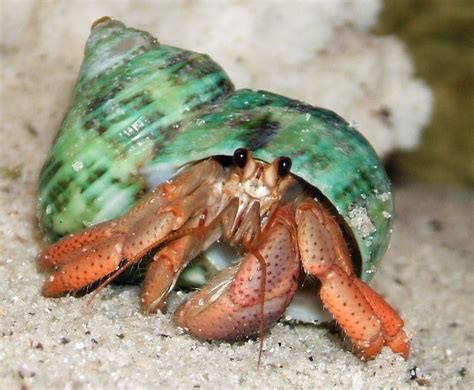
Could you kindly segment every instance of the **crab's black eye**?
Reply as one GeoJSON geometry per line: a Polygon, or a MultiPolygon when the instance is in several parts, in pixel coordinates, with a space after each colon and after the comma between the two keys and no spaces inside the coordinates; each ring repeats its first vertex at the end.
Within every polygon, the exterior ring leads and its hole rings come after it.
{"type": "Polygon", "coordinates": [[[248,159],[248,157],[249,153],[247,149],[243,148],[238,148],[240,149],[236,149],[233,155],[233,159],[235,164],[240,168],[244,168],[248,159]]]}
{"type": "Polygon", "coordinates": [[[281,177],[285,176],[290,171],[292,164],[292,162],[290,158],[285,156],[284,157],[280,157],[278,161],[278,175],[281,177]]]}

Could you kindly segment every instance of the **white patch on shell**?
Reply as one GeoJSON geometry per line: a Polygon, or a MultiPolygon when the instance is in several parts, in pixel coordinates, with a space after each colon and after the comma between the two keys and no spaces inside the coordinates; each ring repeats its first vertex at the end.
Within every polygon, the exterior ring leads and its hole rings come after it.
{"type": "Polygon", "coordinates": [[[53,207],[52,204],[48,204],[46,208],[45,213],[48,215],[50,215],[52,212],[53,207]]]}
{"type": "Polygon", "coordinates": [[[378,199],[383,202],[385,202],[389,200],[391,196],[391,194],[390,192],[386,192],[381,194],[376,194],[377,199],[378,199]]]}
{"type": "Polygon", "coordinates": [[[332,317],[330,313],[326,310],[323,307],[322,301],[319,299],[315,299],[314,292],[313,290],[299,288],[284,314],[285,321],[290,322],[315,323],[327,322],[331,321],[332,317]]]}
{"type": "Polygon", "coordinates": [[[363,238],[367,237],[376,231],[376,228],[371,220],[368,215],[366,208],[362,207],[356,207],[349,211],[350,225],[361,232],[363,238]]]}
{"type": "Polygon", "coordinates": [[[357,129],[358,125],[357,121],[353,120],[349,122],[349,127],[356,129],[357,129]]]}
{"type": "Polygon", "coordinates": [[[198,118],[196,121],[197,126],[199,127],[203,126],[206,122],[205,120],[198,118]]]}
{"type": "Polygon", "coordinates": [[[83,162],[81,161],[75,161],[72,165],[73,170],[76,172],[81,171],[79,170],[83,169],[83,162]]]}
{"type": "Polygon", "coordinates": [[[175,164],[160,163],[147,166],[146,168],[142,169],[140,173],[145,177],[148,188],[152,189],[156,187],[160,184],[166,181],[175,175],[179,171],[179,167],[175,164]]]}
{"type": "Polygon", "coordinates": [[[366,275],[367,274],[371,274],[375,273],[375,271],[374,267],[370,267],[372,268],[365,270],[366,275]]]}

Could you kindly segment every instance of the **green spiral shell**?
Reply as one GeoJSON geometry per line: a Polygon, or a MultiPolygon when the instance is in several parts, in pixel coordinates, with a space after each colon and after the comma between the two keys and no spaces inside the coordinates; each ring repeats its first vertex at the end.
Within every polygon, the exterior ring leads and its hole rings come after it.
{"type": "Polygon", "coordinates": [[[388,179],[376,154],[365,138],[348,123],[333,112],[268,92],[245,89],[236,91],[222,68],[205,55],[160,44],[148,33],[126,27],[118,21],[104,19],[93,27],[85,49],[85,57],[74,90],[71,105],[63,121],[40,175],[38,211],[41,228],[48,238],[54,240],[65,234],[77,231],[86,226],[119,216],[131,207],[148,188],[147,173],[166,173],[187,163],[215,155],[231,155],[236,148],[247,147],[255,157],[268,162],[279,156],[287,155],[293,160],[292,173],[308,182],[326,197],[345,221],[356,241],[362,262],[362,279],[369,280],[378,262],[386,250],[390,237],[393,202],[388,179]]]}

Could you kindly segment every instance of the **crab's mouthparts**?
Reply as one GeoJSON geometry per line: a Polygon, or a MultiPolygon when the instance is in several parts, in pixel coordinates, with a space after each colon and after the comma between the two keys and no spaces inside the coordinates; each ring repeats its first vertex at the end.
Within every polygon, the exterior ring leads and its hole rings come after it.
{"type": "Polygon", "coordinates": [[[243,183],[243,187],[246,194],[251,197],[259,200],[267,196],[271,193],[267,186],[263,185],[261,181],[256,178],[257,179],[247,181],[243,183]]]}

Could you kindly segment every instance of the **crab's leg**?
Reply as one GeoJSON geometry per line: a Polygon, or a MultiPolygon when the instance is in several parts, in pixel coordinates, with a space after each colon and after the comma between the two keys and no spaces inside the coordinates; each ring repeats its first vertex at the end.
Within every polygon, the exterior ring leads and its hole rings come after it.
{"type": "Polygon", "coordinates": [[[306,272],[319,278],[322,284],[320,294],[323,302],[352,342],[365,358],[373,358],[381,349],[384,345],[388,345],[394,352],[399,353],[406,358],[409,352],[409,345],[403,329],[403,322],[395,310],[367,285],[355,276],[353,272],[349,252],[341,231],[333,217],[323,206],[312,199],[306,199],[297,206],[296,222],[298,226],[298,242],[303,266],[306,272]]]}
{"type": "Polygon", "coordinates": [[[166,299],[173,288],[178,278],[181,271],[187,263],[199,253],[202,245],[200,245],[201,241],[198,236],[188,235],[179,238],[168,244],[155,255],[151,264],[147,269],[146,275],[141,288],[141,307],[143,312],[147,314],[155,313],[156,311],[164,309],[166,299]]]}
{"type": "Polygon", "coordinates": [[[266,329],[280,317],[293,297],[298,285],[299,264],[294,219],[294,210],[290,204],[277,210],[275,215],[238,266],[223,270],[209,283],[176,311],[174,319],[177,324],[194,335],[206,339],[234,340],[248,337],[261,332],[261,322],[266,329]]]}
{"type": "Polygon", "coordinates": [[[395,353],[399,353],[405,358],[407,358],[409,353],[409,345],[407,336],[403,329],[403,321],[395,310],[378,294],[366,284],[356,277],[353,280],[368,302],[381,322],[384,332],[385,344],[391,348],[395,353]]]}
{"type": "Polygon", "coordinates": [[[56,243],[49,246],[38,254],[37,259],[38,265],[42,268],[53,268],[65,263],[71,259],[71,254],[87,246],[108,238],[112,235],[115,225],[114,223],[108,222],[104,222],[86,229],[78,233],[68,235],[56,243]]]}
{"type": "Polygon", "coordinates": [[[100,280],[111,273],[138,261],[141,257],[171,231],[179,228],[194,211],[193,206],[201,207],[205,205],[209,191],[208,187],[200,187],[184,199],[182,204],[173,204],[158,210],[151,214],[152,218],[147,215],[143,221],[138,221],[140,235],[136,236],[136,229],[131,233],[116,232],[105,240],[101,240],[80,250],[68,255],[68,261],[63,263],[51,276],[45,283],[43,287],[43,295],[50,297],[59,296],[65,293],[80,289],[96,281],[100,280]]]}
{"type": "Polygon", "coordinates": [[[201,252],[206,249],[222,235],[228,241],[235,236],[242,240],[242,236],[248,233],[252,227],[248,224],[254,223],[259,234],[260,216],[258,207],[251,207],[248,214],[253,215],[235,228],[239,207],[239,198],[233,198],[222,211],[215,215],[218,210],[217,204],[218,199],[210,197],[207,208],[194,216],[179,232],[171,233],[171,239],[177,234],[174,240],[170,242],[155,255],[152,262],[148,268],[142,285],[141,300],[142,310],[146,313],[153,313],[164,308],[166,299],[173,288],[182,270],[187,264],[201,252]]]}
{"type": "MultiPolygon", "coordinates": [[[[221,177],[222,169],[218,163],[208,160],[191,168],[195,175],[200,174],[201,179],[200,183],[186,172],[162,186],[160,191],[154,191],[158,196],[157,202],[161,203],[160,196],[167,197],[166,193],[171,186],[177,190],[179,194],[188,194],[182,198],[176,198],[176,194],[168,196],[172,202],[164,203],[156,209],[153,201],[149,200],[149,211],[142,204],[138,205],[138,210],[133,209],[129,212],[134,215],[139,215],[138,219],[127,215],[122,218],[129,221],[135,220],[133,224],[119,219],[108,224],[115,227],[114,231],[99,238],[85,247],[79,247],[64,255],[57,262],[58,268],[45,283],[43,289],[43,294],[47,296],[59,296],[87,286],[92,283],[102,279],[112,272],[116,272],[136,262],[149,250],[158,245],[170,232],[180,228],[192,215],[205,206],[212,187],[211,182],[221,177]],[[196,166],[202,169],[203,165],[211,170],[195,172],[196,166]],[[208,163],[216,164],[209,167],[208,163]],[[121,228],[128,225],[128,229],[121,228]],[[190,180],[182,182],[185,178],[190,180]],[[116,228],[120,225],[121,229],[116,228]]],[[[55,253],[60,253],[74,237],[67,237],[64,241],[60,241],[55,247],[55,253]]],[[[86,236],[83,232],[77,235],[86,236]]]]}
{"type": "Polygon", "coordinates": [[[148,214],[155,212],[161,207],[174,201],[182,199],[204,184],[210,184],[222,175],[222,168],[215,160],[205,160],[200,163],[190,166],[168,181],[160,185],[148,193],[126,214],[116,219],[98,224],[74,234],[66,236],[57,242],[49,246],[38,254],[37,259],[39,266],[46,268],[58,267],[74,258],[74,252],[84,252],[87,247],[99,242],[109,240],[114,233],[127,233],[148,214]]]}
{"type": "Polygon", "coordinates": [[[121,254],[123,237],[115,234],[111,239],[99,242],[84,253],[76,253],[70,257],[68,262],[61,265],[57,271],[52,273],[48,279],[44,283],[42,292],[45,297],[58,297],[70,292],[83,288],[101,279],[118,268],[122,259],[121,254]]]}
{"type": "Polygon", "coordinates": [[[212,191],[211,185],[207,184],[199,187],[189,195],[181,199],[176,200],[169,204],[165,205],[146,215],[132,226],[127,233],[124,243],[122,254],[129,262],[134,262],[139,260],[148,252],[157,246],[165,240],[168,234],[181,228],[188,220],[191,217],[205,206],[212,191]]]}
{"type": "Polygon", "coordinates": [[[152,263],[148,266],[141,290],[141,307],[143,312],[149,314],[165,308],[165,300],[173,288],[181,272],[188,263],[220,237],[220,231],[207,229],[204,225],[209,216],[208,207],[206,209],[194,216],[181,230],[184,235],[177,238],[165,245],[159,252],[155,254],[152,263]]]}

